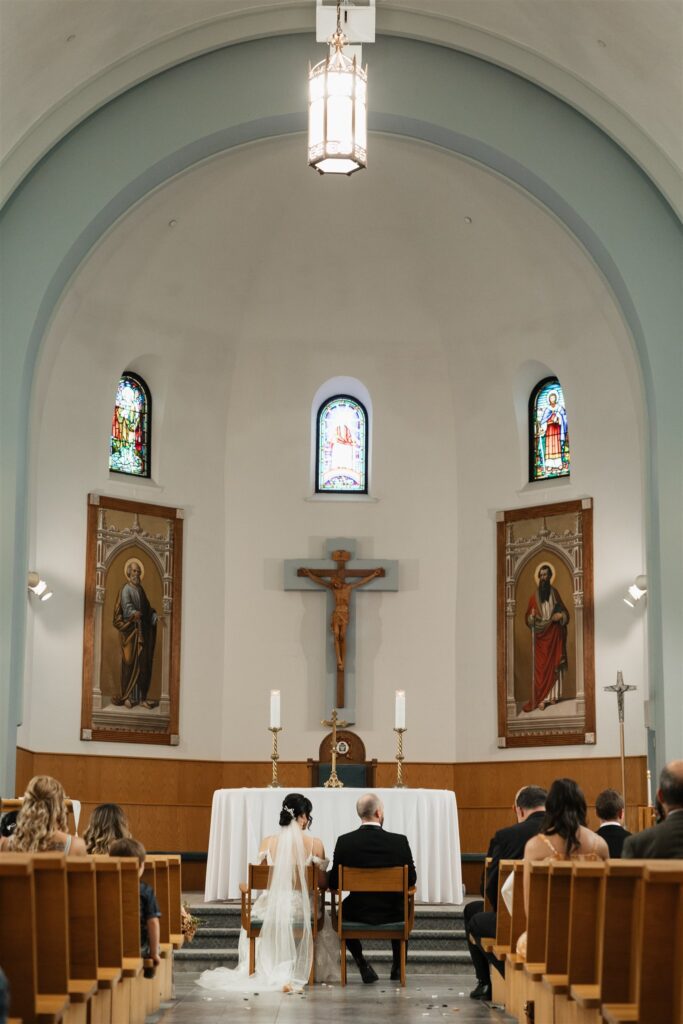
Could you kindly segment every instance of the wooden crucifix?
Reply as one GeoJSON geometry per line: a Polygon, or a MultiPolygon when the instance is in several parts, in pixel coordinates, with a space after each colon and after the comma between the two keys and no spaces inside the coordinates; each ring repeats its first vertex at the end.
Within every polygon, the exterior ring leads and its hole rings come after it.
{"type": "Polygon", "coordinates": [[[285,589],[325,589],[329,592],[330,626],[328,634],[330,657],[327,668],[335,683],[330,690],[331,703],[352,723],[354,719],[352,696],[349,692],[349,676],[353,674],[353,607],[355,603],[351,601],[353,590],[363,587],[373,590],[397,590],[397,563],[392,560],[382,560],[382,565],[364,560],[353,560],[354,541],[343,538],[326,542],[332,565],[322,560],[303,565],[300,561],[289,560],[285,561],[285,589]]]}

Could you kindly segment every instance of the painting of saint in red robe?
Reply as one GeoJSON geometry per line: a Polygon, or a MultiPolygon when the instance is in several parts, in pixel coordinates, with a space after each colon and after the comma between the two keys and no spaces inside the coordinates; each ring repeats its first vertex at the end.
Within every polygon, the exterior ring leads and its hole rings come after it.
{"type": "Polygon", "coordinates": [[[530,596],[526,611],[525,621],[531,632],[531,660],[533,691],[529,700],[523,707],[523,711],[544,710],[546,706],[557,703],[562,697],[563,679],[568,667],[567,650],[567,625],[569,621],[569,613],[558,591],[552,584],[554,573],[553,567],[547,563],[539,566],[536,572],[537,588],[530,596]]]}

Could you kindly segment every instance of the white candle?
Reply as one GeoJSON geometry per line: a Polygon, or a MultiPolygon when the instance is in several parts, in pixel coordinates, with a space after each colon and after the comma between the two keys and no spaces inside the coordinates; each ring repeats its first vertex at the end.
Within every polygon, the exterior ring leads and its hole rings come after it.
{"type": "Polygon", "coordinates": [[[405,729],[406,713],[406,702],[405,691],[396,690],[395,695],[395,729],[405,729]]]}
{"type": "Polygon", "coordinates": [[[270,728],[280,728],[280,690],[271,690],[270,695],[270,728]]]}

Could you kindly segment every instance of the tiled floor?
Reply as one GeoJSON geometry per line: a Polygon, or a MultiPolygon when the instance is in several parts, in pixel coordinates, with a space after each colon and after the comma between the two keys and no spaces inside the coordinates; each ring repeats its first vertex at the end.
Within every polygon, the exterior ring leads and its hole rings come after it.
{"type": "Polygon", "coordinates": [[[425,1024],[450,1021],[457,1024],[509,1024],[513,1020],[503,1012],[469,999],[468,994],[474,983],[471,975],[460,976],[428,975],[410,978],[405,989],[382,978],[372,986],[363,985],[359,977],[350,975],[346,988],[318,984],[301,995],[271,993],[255,994],[206,992],[194,983],[197,975],[186,973],[177,976],[175,1001],[156,1019],[165,1024],[254,1024],[391,1024],[425,1024]]]}

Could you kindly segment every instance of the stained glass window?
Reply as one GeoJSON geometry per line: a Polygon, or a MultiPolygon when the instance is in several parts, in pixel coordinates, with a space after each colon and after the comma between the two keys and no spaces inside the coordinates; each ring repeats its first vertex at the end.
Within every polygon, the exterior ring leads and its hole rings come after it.
{"type": "Polygon", "coordinates": [[[540,381],[532,391],[529,402],[530,481],[570,476],[570,452],[568,423],[563,391],[558,378],[550,377],[540,381]]]}
{"type": "Polygon", "coordinates": [[[150,478],[151,420],[151,398],[149,390],[142,378],[127,371],[121,377],[117,387],[110,442],[109,469],[114,472],[150,478]]]}
{"type": "Polygon", "coordinates": [[[362,404],[351,396],[337,395],[325,401],[318,411],[317,426],[316,491],[321,493],[334,492],[345,492],[367,493],[367,469],[366,465],[368,426],[366,410],[362,404]]]}

